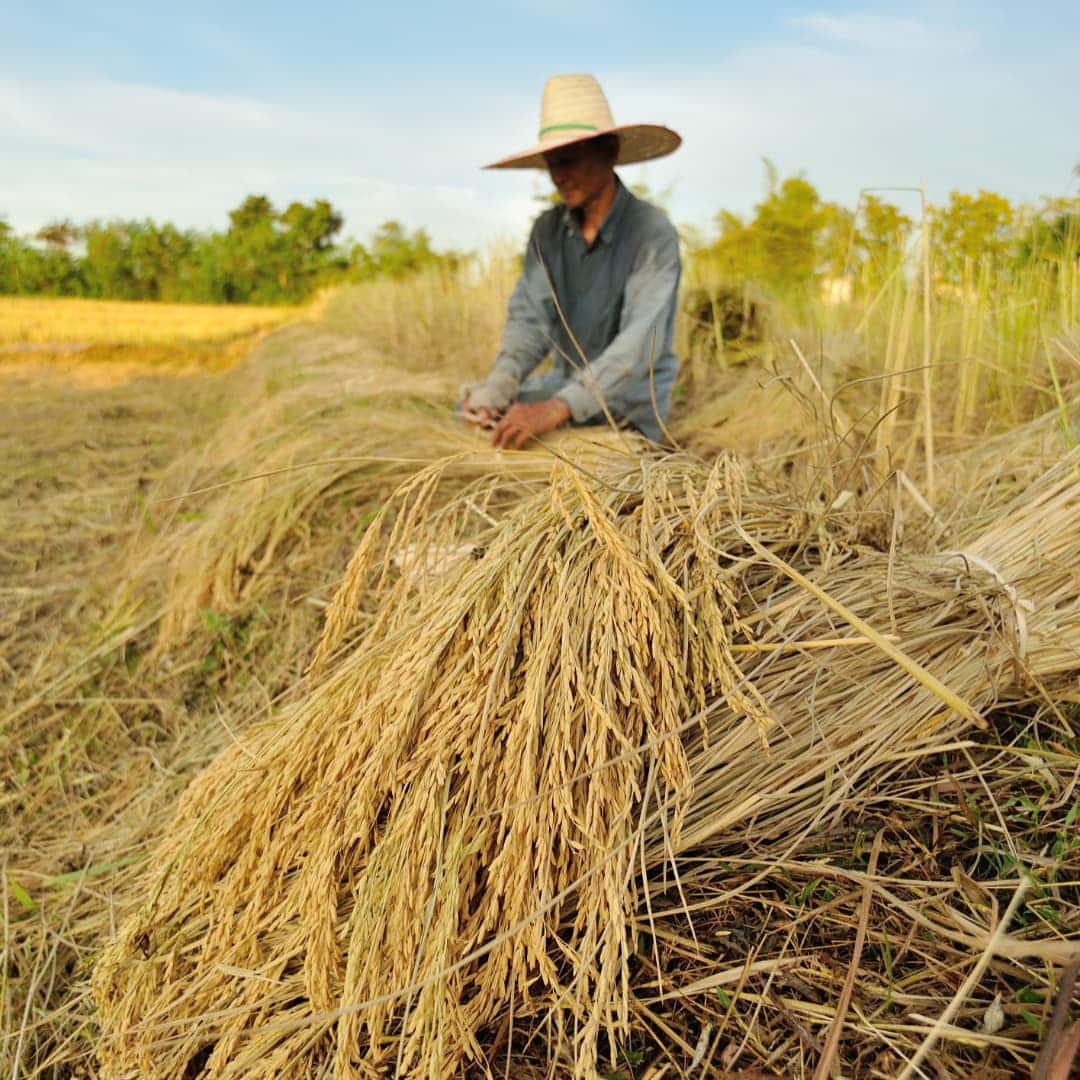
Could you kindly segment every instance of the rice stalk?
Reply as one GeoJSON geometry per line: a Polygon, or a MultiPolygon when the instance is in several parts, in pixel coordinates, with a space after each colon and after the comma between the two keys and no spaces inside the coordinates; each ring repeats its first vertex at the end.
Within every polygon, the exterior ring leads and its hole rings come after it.
{"type": "MultiPolygon", "coordinates": [[[[951,745],[974,718],[956,699],[980,711],[1009,694],[1022,699],[1080,668],[1079,581],[1068,560],[1080,525],[1080,484],[1071,458],[1037,484],[1028,499],[956,553],[896,558],[891,576],[882,572],[888,555],[852,549],[824,566],[794,526],[800,511],[745,484],[728,458],[710,470],[677,456],[607,473],[597,483],[559,465],[547,493],[523,504],[476,546],[479,553],[421,592],[361,547],[329,623],[321,658],[330,657],[364,588],[375,589],[381,616],[305,703],[248,733],[244,753],[228,751],[194,783],[155,862],[161,866],[146,904],[127,924],[94,973],[106,1070],[207,1068],[217,1076],[268,1072],[450,1076],[482,1057],[482,1034],[508,1010],[560,1032],[574,1076],[592,1076],[603,1057],[615,1063],[636,1019],[658,1020],[636,1001],[630,979],[639,919],[710,880],[693,852],[744,850],[775,860],[833,821],[862,790],[926,747],[951,745]],[[847,612],[869,628],[889,604],[900,630],[899,646],[812,652],[765,650],[737,663],[734,646],[842,636],[847,612]],[[796,576],[777,571],[786,554],[806,568],[796,576]],[[948,681],[951,698],[920,672],[948,681]]],[[[434,472],[404,492],[416,501],[406,529],[415,536],[434,472]]],[[[438,537],[462,537],[464,527],[436,514],[438,537]]]]}
{"type": "MultiPolygon", "coordinates": [[[[563,1016],[582,1077],[595,1071],[601,1031],[615,1045],[630,1023],[625,965],[635,946],[626,936],[634,858],[629,846],[649,783],[639,773],[638,744],[656,743],[652,783],[675,799],[673,833],[690,786],[676,730],[690,695],[702,709],[710,692],[727,693],[762,726],[768,718],[743,682],[729,644],[735,601],[678,508],[693,505],[716,527],[724,513],[714,495],[738,484],[730,461],[707,474],[649,462],[596,488],[560,464],[545,497],[529,501],[499,528],[482,553],[403,614],[381,619],[302,711],[247,738],[258,767],[224,758],[187,797],[150,906],[130,923],[97,972],[96,985],[108,1030],[106,1060],[145,1063],[164,1052],[178,1066],[203,1050],[206,1034],[179,1033],[167,1051],[151,1046],[190,1018],[223,1006],[253,1012],[218,1040],[206,1062],[211,1070],[242,1071],[272,1053],[299,1073],[333,1060],[339,1074],[373,1075],[393,1061],[408,1075],[450,1076],[478,1052],[476,1032],[499,1016],[509,994],[525,1016],[544,1003],[563,1016]],[[315,1019],[321,1038],[305,1027],[257,1036],[259,1016],[315,1019]],[[270,1008],[264,984],[221,974],[220,963],[266,974],[280,981],[270,1008]],[[165,965],[132,963],[132,948],[148,931],[165,965]],[[255,807],[270,775],[277,798],[249,822],[234,815],[255,807]],[[318,1014],[372,1001],[371,1007],[319,1022],[318,1014]],[[416,986],[406,1011],[403,994],[384,1001],[388,990],[416,986]],[[602,770],[586,787],[570,780],[590,770],[602,770]]],[[[369,566],[360,562],[349,574],[367,581],[369,566]]]]}

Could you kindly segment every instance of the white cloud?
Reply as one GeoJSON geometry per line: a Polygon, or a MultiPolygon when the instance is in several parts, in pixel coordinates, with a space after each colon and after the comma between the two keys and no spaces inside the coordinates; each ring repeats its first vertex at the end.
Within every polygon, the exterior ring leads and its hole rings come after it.
{"type": "Polygon", "coordinates": [[[0,128],[6,135],[42,146],[59,146],[84,152],[146,150],[173,147],[178,134],[197,145],[200,132],[216,143],[218,132],[253,133],[281,130],[303,131],[305,116],[288,108],[237,97],[231,98],[104,81],[35,83],[10,81],[0,84],[0,128]]]}
{"type": "Polygon", "coordinates": [[[974,39],[971,34],[931,25],[917,18],[867,13],[832,14],[818,13],[792,17],[789,21],[794,27],[808,31],[810,35],[831,43],[876,51],[929,50],[967,50],[973,47],[974,39]]]}
{"type": "MultiPolygon", "coordinates": [[[[150,217],[204,227],[225,225],[227,212],[251,192],[267,193],[280,206],[293,199],[329,198],[346,216],[346,230],[361,239],[388,216],[429,229],[437,244],[476,249],[502,235],[521,240],[537,208],[532,196],[546,185],[534,172],[481,172],[478,166],[533,142],[540,87],[450,83],[414,72],[384,101],[326,92],[287,100],[184,92],[105,81],[70,82],[0,79],[0,213],[26,232],[55,217],[150,217]]],[[[598,71],[618,122],[666,122],[685,135],[684,147],[670,158],[625,170],[630,181],[644,176],[655,191],[672,186],[671,214],[677,221],[706,226],[721,207],[745,211],[761,196],[762,156],[771,156],[784,174],[803,169],[826,197],[853,204],[861,186],[926,182],[932,199],[944,199],[951,188],[991,188],[1018,199],[1060,190],[1068,183],[1077,150],[1063,134],[1075,129],[1072,103],[1080,98],[1080,69],[1064,63],[1005,67],[973,51],[944,60],[934,48],[910,47],[881,58],[871,40],[942,41],[949,35],[931,23],[863,17],[818,16],[798,43],[750,48],[719,56],[709,69],[678,67],[598,71]]]]}
{"type": "Polygon", "coordinates": [[[427,225],[440,243],[470,248],[507,232],[522,233],[521,202],[503,177],[481,174],[479,166],[504,149],[499,136],[460,118],[485,114],[450,100],[405,101],[395,124],[385,123],[377,109],[355,101],[275,102],[235,96],[219,96],[103,81],[72,83],[0,81],[0,141],[5,147],[5,163],[0,178],[0,212],[26,232],[55,217],[155,217],[203,227],[224,225],[226,212],[251,192],[267,192],[276,203],[327,196],[345,212],[347,230],[360,237],[391,216],[413,227],[427,225]]]}
{"type": "Polygon", "coordinates": [[[682,132],[685,146],[674,156],[644,167],[653,188],[675,184],[674,217],[699,225],[709,221],[720,207],[746,211],[761,197],[763,156],[772,157],[784,175],[802,169],[825,197],[853,205],[862,186],[917,184],[923,177],[932,200],[946,199],[950,189],[994,188],[1016,200],[1061,190],[1076,152],[1062,132],[1073,130],[1072,103],[1080,94],[1080,69],[1040,68],[1007,71],[974,55],[945,65],[937,54],[912,54],[884,63],[874,55],[798,44],[747,49],[701,74],[674,69],[653,72],[646,81],[639,72],[623,72],[604,80],[618,122],[660,120],[682,132]]]}

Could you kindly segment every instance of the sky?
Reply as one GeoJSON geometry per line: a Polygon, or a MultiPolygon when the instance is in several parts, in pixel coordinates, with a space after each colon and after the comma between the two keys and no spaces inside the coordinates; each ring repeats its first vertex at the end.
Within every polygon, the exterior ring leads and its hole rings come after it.
{"type": "MultiPolygon", "coordinates": [[[[619,0],[505,0],[501,3],[322,2],[188,3],[163,13],[147,3],[0,0],[0,216],[24,234],[57,219],[153,218],[187,227],[224,228],[228,212],[251,193],[266,194],[278,205],[327,197],[345,216],[347,234],[362,240],[387,218],[428,230],[437,246],[476,250],[498,241],[521,242],[550,182],[540,172],[482,172],[480,165],[535,143],[542,85],[550,73],[592,72],[607,92],[617,123],[662,122],[682,133],[684,145],[669,158],[621,170],[659,193],[674,221],[708,232],[720,208],[747,213],[763,194],[765,156],[785,175],[802,171],[827,198],[854,206],[862,187],[926,185],[931,201],[944,201],[951,190],[993,189],[1017,201],[1078,191],[1073,169],[1080,160],[1080,3],[912,2],[908,4],[619,0]]],[[[897,194],[894,199],[917,212],[917,196],[897,194]]]]}

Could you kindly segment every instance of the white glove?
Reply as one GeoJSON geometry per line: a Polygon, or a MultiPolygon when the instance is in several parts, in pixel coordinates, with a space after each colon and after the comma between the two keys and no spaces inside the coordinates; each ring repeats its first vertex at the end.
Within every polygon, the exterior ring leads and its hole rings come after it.
{"type": "Polygon", "coordinates": [[[471,410],[486,409],[496,412],[502,412],[516,400],[519,389],[519,381],[508,373],[496,370],[484,381],[463,386],[461,390],[461,400],[471,410]]]}

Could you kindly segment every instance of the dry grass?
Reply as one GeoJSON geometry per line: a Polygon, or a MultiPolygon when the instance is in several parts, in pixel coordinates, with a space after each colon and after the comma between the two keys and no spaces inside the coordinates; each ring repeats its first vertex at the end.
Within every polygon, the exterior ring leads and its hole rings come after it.
{"type": "MultiPolygon", "coordinates": [[[[1057,1030],[1053,1002],[1080,929],[1075,811],[1077,729],[1074,508],[1068,474],[1045,476],[1077,431],[1074,331],[1045,322],[1060,398],[1044,358],[998,420],[981,390],[965,428],[938,440],[936,505],[927,507],[914,384],[906,388],[889,455],[876,454],[879,387],[870,335],[797,333],[805,368],[776,323],[757,364],[698,366],[674,421],[686,455],[628,472],[621,444],[497,455],[445,416],[457,385],[483,365],[496,339],[509,268],[495,262],[480,275],[343,291],[320,322],[273,332],[233,371],[90,386],[24,366],[4,383],[0,640],[4,946],[0,1064],[12,1076],[96,1075],[101,1044],[88,976],[105,943],[159,882],[179,921],[146,923],[146,950],[159,959],[170,936],[207,926],[218,954],[196,941],[164,971],[119,944],[99,976],[115,1061],[148,1053],[152,1075],[178,1074],[157,1062],[225,1062],[237,1074],[272,1042],[294,1062],[329,1061],[359,1032],[389,1054],[431,1060],[467,1049],[476,1075],[564,1076],[596,1055],[627,1080],[691,1075],[808,1075],[830,1054],[843,1075],[896,1076],[927,1042],[923,1075],[1023,1076],[1057,1030]],[[511,1011],[454,988],[496,988],[515,961],[509,938],[470,958],[483,920],[455,939],[451,870],[486,862],[468,840],[498,854],[503,824],[533,836],[531,864],[571,890],[520,928],[535,964],[511,1011]],[[339,909],[336,923],[301,903],[301,881],[249,861],[259,845],[294,854],[321,809],[299,793],[274,817],[265,784],[242,806],[230,786],[256,782],[249,755],[265,749],[272,769],[366,776],[402,810],[364,840],[356,804],[358,860],[339,826],[308,834],[340,872],[303,878],[339,909]],[[504,755],[463,789],[461,768],[486,749],[466,736],[485,715],[510,735],[545,732],[534,707],[521,731],[507,719],[575,660],[572,629],[611,645],[615,677],[604,683],[594,654],[572,669],[589,695],[557,699],[603,720],[568,732],[584,762],[612,764],[571,783],[581,769],[533,747],[550,772],[514,773],[504,755]],[[699,715],[683,708],[708,681],[683,683],[701,647],[671,636],[711,595],[702,542],[733,556],[721,577],[738,610],[720,619],[731,654],[697,666],[718,679],[736,663],[774,715],[765,756],[757,723],[740,722],[714,684],[699,715]],[[191,842],[286,901],[269,939],[232,932],[273,917],[255,901],[241,911],[213,889],[201,914],[190,905],[212,867],[181,857],[168,877],[160,858],[183,842],[175,807],[191,781],[186,816],[214,789],[224,794],[191,842]],[[187,985],[208,1004],[194,1034],[118,1019],[158,979],[167,1024],[200,1014],[193,1002],[165,1008],[199,949],[208,961],[187,985]],[[431,673],[431,699],[414,716],[459,740],[443,786],[422,767],[440,743],[401,754],[410,700],[428,701],[409,664],[431,673]],[[355,957],[344,927],[372,943],[389,934],[384,981],[373,968],[273,965],[309,932],[328,956],[355,957]],[[417,858],[404,903],[382,908],[354,884],[408,871],[392,859],[394,836],[414,852],[443,852],[434,886],[417,858]],[[694,531],[718,448],[756,452],[740,507],[726,487],[694,531]],[[868,637],[751,543],[762,545],[916,663],[905,669],[879,643],[791,647],[795,641],[868,637]],[[332,1006],[384,984],[415,993],[343,1016],[313,1014],[306,979],[332,1006]],[[930,671],[991,723],[989,732],[951,715],[918,679],[930,671]],[[385,743],[345,712],[344,690],[400,723],[385,743]],[[536,808],[546,806],[579,842],[555,865],[536,808]],[[684,810],[681,838],[658,776],[682,760],[694,786],[668,791],[684,810]],[[305,674],[333,594],[339,592],[318,687],[305,674]],[[314,744],[289,718],[327,724],[312,757],[273,749],[314,744]],[[643,735],[647,702],[679,734],[661,742],[643,735]],[[581,907],[592,883],[619,878],[631,884],[581,907]],[[559,590],[538,571],[553,559],[576,590],[559,590]],[[272,831],[243,839],[244,814],[274,821],[272,831]],[[471,675],[456,690],[444,661],[454,655],[471,675]],[[228,1013],[263,990],[263,1016],[228,1013]],[[463,846],[438,842],[445,807],[463,846]],[[522,782],[534,785],[530,807],[504,804],[522,782]],[[661,598],[635,612],[636,581],[661,598]],[[1028,659],[1019,661],[1018,612],[1026,617],[1028,659]],[[586,878],[602,840],[613,860],[586,878]],[[393,789],[393,772],[414,769],[412,786],[393,789]],[[266,1025],[275,1015],[303,1021],[295,1031],[266,1025]],[[364,536],[363,552],[339,593],[348,560],[364,536]],[[440,979],[440,956],[468,962],[440,979]],[[477,686],[506,691],[478,705],[477,686]],[[993,937],[1022,883],[1027,891],[993,937]],[[593,791],[616,771],[628,780],[593,791]]],[[[501,893],[527,915],[532,879],[504,855],[501,893]]],[[[502,910],[484,875],[458,878],[487,912],[502,910]]],[[[953,417],[950,382],[941,379],[935,415],[953,417]]],[[[943,315],[942,357],[954,347],[943,315]]]]}
{"type": "MultiPolygon", "coordinates": [[[[389,588],[372,629],[304,703],[254,730],[193,785],[155,862],[163,868],[95,974],[108,1069],[121,1073],[159,1067],[179,1075],[195,1061],[216,1075],[266,1073],[453,1076],[484,1058],[483,1035],[511,1010],[523,1032],[540,1034],[574,1077],[594,1077],[600,1058],[614,1071],[635,1033],[659,1042],[666,1024],[641,1000],[656,992],[694,1000],[683,978],[635,981],[639,929],[653,938],[689,913],[688,885],[731,898],[721,860],[748,851],[773,871],[895,769],[950,747],[1005,695],[1053,700],[1080,668],[1080,581],[1065,563],[1080,526],[1080,486],[1075,459],[1052,471],[988,532],[969,538],[962,554],[916,557],[832,552],[830,569],[797,503],[742,485],[733,463],[722,459],[711,471],[676,457],[606,468],[592,483],[576,469],[556,469],[549,492],[523,504],[498,529],[472,532],[464,506],[435,516],[438,544],[472,534],[478,554],[419,591],[409,574],[389,588]],[[852,637],[866,636],[809,658],[804,645],[852,637]],[[868,623],[891,626],[901,644],[887,647],[868,623]],[[1023,590],[1018,598],[1004,590],[997,573],[1023,590]],[[1019,610],[1034,605],[1018,638],[1019,610]]],[[[1067,905],[1058,931],[994,938],[974,920],[945,937],[1009,960],[1069,958],[1077,911],[1067,905]]],[[[349,571],[329,618],[322,655],[332,652],[360,596],[389,573],[371,560],[375,524],[349,571]]],[[[437,474],[421,474],[404,491],[401,536],[424,536],[425,498],[437,474]]],[[[675,1027],[658,1060],[684,1064],[694,1036],[675,1027]]],[[[855,514],[819,523],[831,544],[852,545],[855,514]]],[[[915,1054],[926,1032],[918,1027],[887,1044],[904,1059],[915,1054]]],[[[1076,864],[1068,852],[1050,863],[1058,875],[1076,864]]],[[[682,939],[693,950],[695,920],[682,939]]]]}
{"type": "Polygon", "coordinates": [[[114,918],[112,897],[163,829],[188,778],[250,721],[299,688],[327,599],[364,524],[417,463],[468,450],[476,463],[463,465],[457,486],[487,474],[505,477],[509,489],[546,474],[549,456],[496,454],[448,416],[448,380],[439,376],[402,377],[378,365],[358,340],[299,325],[267,338],[248,362],[224,376],[144,377],[123,385],[91,389],[31,378],[9,381],[9,472],[2,493],[4,518],[13,522],[2,580],[6,632],[0,646],[4,672],[0,752],[10,764],[0,794],[0,819],[19,958],[3,988],[11,1015],[30,1007],[39,1019],[2,1047],[6,1061],[34,1062],[47,1071],[87,1057],[86,996],[64,990],[84,975],[81,950],[114,918]],[[70,890],[83,869],[109,887],[70,890]],[[67,925],[60,948],[53,935],[67,925]]]}

